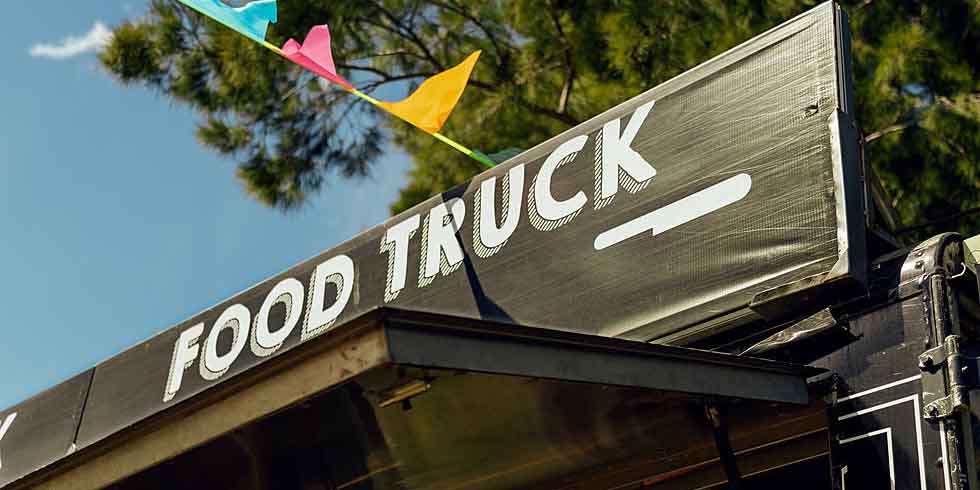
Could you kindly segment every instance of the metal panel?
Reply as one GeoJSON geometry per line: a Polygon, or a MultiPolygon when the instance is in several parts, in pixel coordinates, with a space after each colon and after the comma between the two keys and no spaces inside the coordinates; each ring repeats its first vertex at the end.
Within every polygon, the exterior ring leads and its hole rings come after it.
{"type": "Polygon", "coordinates": [[[920,298],[911,298],[858,316],[851,321],[850,328],[861,340],[829,356],[823,364],[840,375],[840,392],[832,411],[831,430],[833,476],[839,487],[853,488],[938,489],[944,486],[936,479],[939,450],[935,435],[921,417],[921,378],[915,359],[921,348],[926,326],[923,316],[924,306],[920,298]]]}
{"type": "Polygon", "coordinates": [[[151,360],[169,358],[173,349],[173,342],[163,343],[161,337],[155,337],[135,349],[130,350],[99,365],[94,370],[90,399],[86,405],[76,444],[83,448],[119,430],[127,427],[159,411],[162,407],[160,395],[167,378],[168,364],[151,360]]]}
{"type": "Polygon", "coordinates": [[[73,449],[73,443],[81,416],[82,407],[88,390],[92,374],[90,370],[0,413],[0,487],[20,479],[70,454],[73,449]]]}
{"type": "Polygon", "coordinates": [[[949,346],[948,341],[964,334],[958,323],[955,295],[950,294],[947,282],[952,275],[963,275],[960,238],[953,234],[942,234],[921,243],[910,251],[879,261],[875,268],[873,297],[887,291],[888,301],[865,311],[857,311],[849,320],[849,329],[860,339],[829,356],[818,364],[837,373],[837,396],[831,414],[831,455],[835,488],[869,488],[885,486],[896,489],[975,488],[969,412],[965,410],[945,414],[929,411],[930,403],[947,395],[946,379],[969,375],[972,369],[955,369],[956,356],[936,358],[934,349],[949,346]]]}
{"type": "Polygon", "coordinates": [[[705,351],[643,344],[631,347],[629,341],[616,345],[594,345],[523,338],[514,336],[491,336],[441,331],[410,324],[394,323],[387,330],[393,362],[414,366],[464,370],[652,389],[709,396],[733,397],[786,403],[807,404],[809,400],[805,377],[816,372],[789,365],[705,351]]]}

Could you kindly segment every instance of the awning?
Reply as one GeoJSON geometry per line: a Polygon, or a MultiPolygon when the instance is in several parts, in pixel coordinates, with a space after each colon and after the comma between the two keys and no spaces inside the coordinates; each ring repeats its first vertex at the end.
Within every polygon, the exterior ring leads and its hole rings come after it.
{"type": "MultiPolygon", "coordinates": [[[[772,465],[777,459],[811,457],[826,450],[825,419],[821,402],[812,403],[805,382],[815,369],[711,352],[407,312],[381,310],[283,356],[256,367],[219,386],[141,420],[129,420],[125,398],[115,399],[111,410],[99,410],[99,400],[88,400],[94,410],[83,417],[93,433],[98,427],[125,427],[10,487],[93,489],[117,484],[116,488],[338,488],[368,489],[533,488],[611,488],[661,477],[665,482],[688,478],[725,481],[703,407],[707,401],[727,408],[731,421],[732,442],[745,475],[772,465]]],[[[130,366],[130,376],[140,375],[138,367],[130,366]]]]}

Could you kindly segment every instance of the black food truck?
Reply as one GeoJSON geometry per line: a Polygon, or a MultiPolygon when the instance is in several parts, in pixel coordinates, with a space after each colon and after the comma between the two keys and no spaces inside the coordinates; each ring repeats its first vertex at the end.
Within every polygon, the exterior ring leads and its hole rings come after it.
{"type": "Polygon", "coordinates": [[[978,489],[974,439],[980,323],[977,270],[980,242],[947,233],[914,245],[893,238],[894,216],[864,161],[850,85],[848,20],[835,3],[826,3],[746,42],[400,215],[247,290],[16,406],[0,411],[0,489],[174,489],[335,490],[504,489],[568,490],[749,488],[840,489],[978,489]]]}

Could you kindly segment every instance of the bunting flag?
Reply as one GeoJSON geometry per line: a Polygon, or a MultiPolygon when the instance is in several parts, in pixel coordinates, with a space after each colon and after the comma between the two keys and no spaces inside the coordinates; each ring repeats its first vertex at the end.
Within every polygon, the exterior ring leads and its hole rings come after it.
{"type": "Polygon", "coordinates": [[[439,132],[458,102],[469,80],[470,75],[482,51],[477,50],[456,66],[426,79],[414,92],[402,101],[392,103],[388,102],[381,102],[380,106],[397,116],[431,134],[439,132]]]}
{"type": "Polygon", "coordinates": [[[182,3],[192,8],[234,30],[262,44],[266,44],[265,38],[267,30],[269,24],[277,22],[277,7],[276,0],[257,0],[240,7],[232,7],[223,3],[219,0],[178,0],[182,3]]]}
{"type": "Polygon", "coordinates": [[[477,60],[481,53],[478,49],[458,65],[426,79],[410,96],[398,102],[386,102],[377,100],[358,90],[349,82],[338,74],[331,49],[331,37],[327,25],[314,26],[301,44],[291,38],[280,48],[265,41],[268,25],[277,21],[277,9],[276,0],[255,0],[242,7],[231,7],[218,0],[178,0],[190,7],[261,44],[274,52],[332,82],[342,86],[351,93],[421,129],[437,139],[488,167],[496,166],[495,162],[480,152],[471,150],[439,133],[461,97],[477,60]]]}
{"type": "Polygon", "coordinates": [[[329,30],[326,25],[312,27],[302,45],[290,38],[282,48],[283,56],[334,83],[341,85],[349,90],[353,89],[352,85],[337,73],[331,50],[331,38],[329,30]]]}
{"type": "Polygon", "coordinates": [[[461,63],[426,80],[408,97],[398,102],[387,102],[374,100],[355,90],[353,86],[337,73],[332,53],[330,32],[327,25],[319,25],[311,29],[302,45],[291,38],[280,50],[286,58],[337,84],[341,85],[383,109],[431,134],[439,132],[453,110],[467,85],[470,75],[481,53],[477,50],[461,63]]]}

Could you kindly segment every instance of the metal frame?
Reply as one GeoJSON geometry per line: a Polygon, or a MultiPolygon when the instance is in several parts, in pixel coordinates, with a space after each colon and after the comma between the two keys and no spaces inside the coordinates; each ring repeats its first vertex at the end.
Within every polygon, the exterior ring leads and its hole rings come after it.
{"type": "Polygon", "coordinates": [[[955,490],[978,489],[969,391],[975,384],[968,381],[969,367],[960,347],[965,340],[957,314],[958,307],[948,282],[958,266],[964,263],[962,240],[958,234],[946,233],[923,242],[911,252],[902,267],[900,291],[904,295],[921,295],[926,310],[924,316],[928,324],[926,335],[926,350],[918,357],[918,365],[922,373],[922,416],[927,421],[938,424],[943,447],[942,467],[947,488],[955,490]]]}
{"type": "Polygon", "coordinates": [[[818,369],[713,352],[509,325],[460,319],[444,316],[389,310],[384,320],[392,362],[399,364],[603,384],[697,394],[707,396],[751,399],[785,403],[806,404],[809,400],[805,379],[824,371],[818,369]]]}

